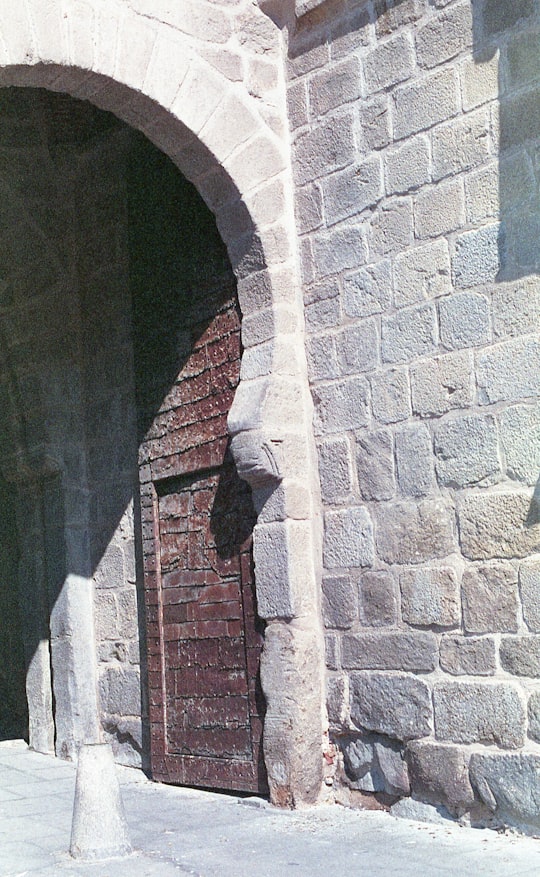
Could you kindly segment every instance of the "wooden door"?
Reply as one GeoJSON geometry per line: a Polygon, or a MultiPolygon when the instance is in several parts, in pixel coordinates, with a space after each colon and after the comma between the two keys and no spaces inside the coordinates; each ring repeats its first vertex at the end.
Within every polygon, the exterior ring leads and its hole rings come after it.
{"type": "Polygon", "coordinates": [[[266,792],[266,777],[260,748],[264,705],[257,676],[263,631],[256,615],[251,536],[255,518],[250,488],[239,479],[229,449],[226,419],[239,378],[240,350],[240,321],[235,292],[229,289],[225,298],[221,289],[216,313],[202,324],[186,309],[184,328],[191,339],[179,372],[141,446],[140,471],[147,635],[151,764],[154,779],[203,787],[266,792]]]}

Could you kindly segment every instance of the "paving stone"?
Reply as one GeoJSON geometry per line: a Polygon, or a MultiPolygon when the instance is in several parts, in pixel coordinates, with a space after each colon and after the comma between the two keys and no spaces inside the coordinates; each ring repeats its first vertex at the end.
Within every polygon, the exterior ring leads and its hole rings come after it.
{"type": "Polygon", "coordinates": [[[524,744],[526,715],[522,695],[518,688],[510,683],[492,683],[446,682],[435,685],[433,696],[436,738],[441,741],[468,744],[476,743],[493,744],[506,749],[516,749],[524,744]]]}
{"type": "Polygon", "coordinates": [[[507,562],[500,561],[486,564],[471,564],[465,568],[462,580],[462,602],[464,629],[468,633],[517,632],[519,623],[518,617],[519,607],[517,589],[517,572],[513,565],[507,562]]]}
{"type": "Polygon", "coordinates": [[[425,627],[433,625],[439,627],[455,627],[460,621],[460,611],[459,588],[455,571],[450,567],[423,567],[404,570],[400,573],[401,605],[402,617],[404,621],[411,625],[425,627]]]}
{"type": "Polygon", "coordinates": [[[405,741],[430,735],[432,727],[432,711],[430,690],[425,682],[412,676],[377,673],[354,673],[350,675],[351,697],[351,718],[356,726],[405,741]]]}

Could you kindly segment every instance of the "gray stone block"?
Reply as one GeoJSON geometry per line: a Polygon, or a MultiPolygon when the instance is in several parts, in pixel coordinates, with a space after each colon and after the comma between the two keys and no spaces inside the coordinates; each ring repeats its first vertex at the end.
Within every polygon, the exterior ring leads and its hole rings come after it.
{"type": "Polygon", "coordinates": [[[339,638],[334,634],[330,633],[325,635],[325,657],[326,665],[329,670],[337,671],[340,667],[340,657],[339,638]]]}
{"type": "Polygon", "coordinates": [[[317,278],[321,278],[336,274],[348,269],[356,269],[366,261],[367,252],[364,229],[358,226],[341,226],[327,231],[315,233],[312,238],[313,258],[313,263],[317,278]]]}
{"type": "Polygon", "coordinates": [[[502,637],[499,652],[502,669],[516,676],[525,676],[535,678],[540,677],[540,638],[533,636],[517,636],[515,637],[502,637]]]}
{"type": "Polygon", "coordinates": [[[540,633],[540,559],[536,558],[530,558],[519,565],[519,588],[523,611],[524,620],[530,630],[535,633],[540,633]]]}
{"type": "Polygon", "coordinates": [[[402,493],[408,496],[417,497],[424,496],[430,492],[435,483],[432,445],[430,433],[424,425],[415,425],[396,431],[395,438],[396,460],[399,486],[402,493]]]}
{"type": "Polygon", "coordinates": [[[345,725],[347,717],[348,705],[347,689],[346,680],[341,676],[329,676],[327,680],[327,694],[326,703],[329,723],[332,729],[340,729],[345,725]]]}
{"type": "Polygon", "coordinates": [[[374,627],[391,626],[397,623],[399,602],[397,585],[393,574],[387,571],[370,571],[362,574],[360,582],[360,619],[363,624],[374,627]]]}
{"type": "Polygon", "coordinates": [[[331,110],[342,106],[359,98],[361,94],[360,68],[358,59],[353,56],[344,61],[326,68],[320,72],[313,74],[309,82],[309,100],[310,112],[312,116],[321,116],[331,110]]]}
{"type": "Polygon", "coordinates": [[[366,266],[353,274],[346,276],[343,280],[343,308],[346,315],[350,317],[363,317],[384,312],[391,305],[392,291],[391,263],[388,259],[377,263],[366,266]]]}
{"type": "Polygon", "coordinates": [[[354,160],[355,154],[353,131],[353,115],[345,113],[339,117],[338,121],[334,119],[329,124],[319,125],[298,137],[294,145],[294,170],[297,183],[302,184],[318,178],[329,172],[344,167],[354,160]]]}
{"type": "Polygon", "coordinates": [[[473,560],[483,560],[495,558],[522,558],[540,550],[540,527],[536,500],[531,493],[514,492],[512,493],[489,493],[469,494],[458,502],[458,518],[462,551],[465,556],[473,560]]]}
{"type": "Polygon", "coordinates": [[[326,334],[308,338],[306,344],[306,350],[310,380],[315,381],[336,378],[339,374],[339,370],[335,334],[326,334]]]}
{"type": "Polygon", "coordinates": [[[504,342],[477,355],[477,374],[478,392],[480,404],[492,404],[499,401],[520,402],[526,398],[540,396],[540,339],[535,336],[504,342]]]}
{"type": "Polygon", "coordinates": [[[358,105],[359,123],[359,138],[360,146],[367,155],[373,150],[384,149],[392,140],[390,121],[389,99],[387,94],[378,94],[373,99],[363,101],[358,105]]]}
{"type": "Polygon", "coordinates": [[[376,543],[378,556],[387,563],[418,564],[451,554],[456,550],[456,543],[453,511],[441,501],[425,500],[418,502],[380,504],[375,510],[376,524],[376,543]]]}
{"type": "Polygon", "coordinates": [[[402,310],[388,317],[382,317],[381,337],[381,350],[383,361],[390,363],[407,362],[416,357],[424,356],[434,351],[437,345],[437,326],[436,311],[433,304],[429,303],[415,307],[402,310]]]}
{"type": "Polygon", "coordinates": [[[421,239],[434,238],[450,233],[461,228],[465,220],[465,199],[463,182],[459,177],[448,181],[444,181],[432,187],[424,187],[415,199],[414,208],[415,229],[417,237],[421,239]]]}
{"type": "Polygon", "coordinates": [[[540,691],[534,691],[531,695],[528,702],[528,737],[536,742],[540,742],[540,691]]]}
{"type": "Polygon", "coordinates": [[[484,36],[492,36],[496,34],[511,29],[519,20],[528,18],[533,15],[535,11],[535,4],[534,0],[516,0],[513,3],[509,4],[503,0],[487,0],[484,5],[482,19],[481,18],[484,36]]]}
{"type": "Polygon", "coordinates": [[[478,743],[493,744],[505,749],[515,749],[523,745],[525,738],[525,723],[526,717],[522,694],[518,688],[510,683],[492,683],[446,682],[435,685],[433,696],[436,738],[441,741],[468,744],[478,743]]]}
{"type": "Polygon", "coordinates": [[[460,615],[459,588],[455,571],[450,567],[409,568],[400,573],[401,605],[403,620],[411,625],[422,626],[453,627],[459,623],[460,615]]]}
{"type": "Polygon", "coordinates": [[[516,33],[508,44],[506,55],[506,70],[510,88],[521,88],[524,84],[538,79],[538,59],[540,52],[540,38],[537,32],[516,33]]]}
{"type": "Polygon", "coordinates": [[[412,83],[397,88],[394,94],[394,137],[398,139],[428,128],[437,123],[450,118],[458,112],[459,90],[456,72],[451,68],[446,68],[431,75],[419,78],[412,83]]]}
{"type": "Polygon", "coordinates": [[[396,739],[405,741],[428,736],[432,729],[432,709],[430,688],[421,680],[412,676],[383,673],[353,673],[350,678],[351,700],[351,719],[358,728],[374,731],[396,739]]]}
{"type": "Polygon", "coordinates": [[[540,827],[540,756],[532,754],[494,754],[472,753],[470,764],[470,778],[481,799],[501,822],[522,827],[530,827],[536,830],[540,827]]]}
{"type": "Polygon", "coordinates": [[[461,293],[442,299],[439,303],[440,336],[442,345],[449,349],[467,348],[486,344],[491,341],[490,309],[487,297],[474,293],[461,293]]]}
{"type": "Polygon", "coordinates": [[[374,318],[369,318],[356,325],[348,327],[337,336],[336,341],[340,371],[343,375],[352,374],[373,370],[379,363],[379,339],[377,323],[374,318]]]}
{"type": "Polygon", "coordinates": [[[372,219],[369,243],[370,254],[375,257],[381,257],[397,254],[413,244],[413,218],[411,201],[408,197],[384,201],[375,212],[372,219]]]}
{"type": "Polygon", "coordinates": [[[508,408],[500,414],[500,429],[502,446],[505,454],[507,469],[507,475],[514,480],[522,481],[532,486],[536,485],[540,468],[540,405],[529,406],[524,405],[508,408]]]}
{"type": "Polygon", "coordinates": [[[350,567],[368,567],[372,565],[374,558],[373,531],[373,525],[368,512],[364,507],[346,509],[339,511],[327,512],[324,517],[324,535],[323,558],[326,569],[350,567]]]}
{"type": "Polygon", "coordinates": [[[437,805],[444,804],[454,816],[461,816],[474,804],[474,793],[469,778],[469,755],[457,746],[420,741],[413,741],[407,745],[407,753],[412,794],[426,803],[437,805]]]}
{"type": "Polygon", "coordinates": [[[424,135],[419,135],[407,141],[396,149],[387,151],[384,158],[386,192],[390,195],[406,194],[431,181],[431,160],[429,139],[424,135]]]}
{"type": "Polygon", "coordinates": [[[432,633],[418,631],[413,633],[389,631],[381,632],[368,631],[344,636],[342,640],[342,666],[346,669],[387,670],[400,670],[422,672],[428,672],[436,669],[438,658],[438,646],[436,638],[432,633]]]}
{"type": "Polygon", "coordinates": [[[370,380],[372,399],[372,409],[374,417],[381,423],[390,424],[407,419],[411,413],[410,391],[408,373],[405,368],[395,368],[382,371],[372,376],[370,380]]]}
{"type": "Polygon", "coordinates": [[[423,823],[447,826],[451,820],[451,815],[445,807],[441,805],[436,806],[419,801],[411,797],[404,797],[392,805],[389,812],[393,816],[404,819],[411,820],[417,823],[423,823]]]}
{"type": "Polygon", "coordinates": [[[432,68],[441,64],[467,49],[471,48],[473,35],[471,7],[467,1],[453,6],[431,19],[426,25],[418,30],[416,37],[416,51],[419,67],[432,68]]]}
{"type": "Polygon", "coordinates": [[[374,745],[374,754],[381,774],[383,779],[383,791],[390,795],[408,795],[410,792],[410,787],[408,771],[408,767],[404,757],[403,748],[398,744],[392,741],[386,740],[376,739],[374,745]]]}
{"type": "Polygon", "coordinates": [[[364,427],[368,422],[369,385],[364,378],[352,378],[328,384],[316,386],[312,391],[315,410],[315,433],[319,435],[364,427]]]}
{"type": "Polygon", "coordinates": [[[519,623],[518,617],[519,607],[517,589],[517,574],[514,566],[507,562],[492,562],[494,563],[469,565],[464,570],[462,581],[462,601],[464,630],[470,633],[517,632],[519,623]]]}
{"type": "Polygon", "coordinates": [[[322,580],[323,604],[323,619],[326,627],[342,629],[349,629],[358,616],[357,586],[348,575],[338,575],[336,576],[325,576],[322,580]]]}
{"type": "Polygon", "coordinates": [[[134,670],[127,670],[120,668],[110,668],[102,675],[99,681],[99,692],[101,705],[103,712],[125,716],[135,716],[140,715],[141,706],[140,683],[139,673],[134,670]]]}
{"type": "Polygon", "coordinates": [[[427,299],[431,299],[446,295],[452,291],[450,259],[446,240],[437,240],[397,255],[394,262],[394,303],[397,308],[406,307],[427,299]]]}
{"type": "Polygon", "coordinates": [[[490,225],[474,231],[464,233],[456,239],[454,256],[452,262],[453,274],[456,287],[461,288],[467,288],[495,281],[503,263],[503,245],[501,229],[499,225],[490,225]]]}
{"type": "Polygon", "coordinates": [[[351,494],[352,484],[352,463],[349,443],[346,438],[333,438],[321,443],[318,448],[319,456],[319,473],[323,502],[331,503],[346,499],[351,494]]]}
{"type": "Polygon", "coordinates": [[[478,676],[492,676],[496,671],[496,648],[494,639],[490,637],[466,637],[455,635],[447,635],[442,637],[440,645],[440,666],[445,672],[455,676],[465,675],[478,676]]]}
{"type": "Polygon", "coordinates": [[[370,53],[364,58],[363,65],[364,76],[368,93],[372,94],[407,80],[413,72],[415,60],[413,42],[409,33],[405,32],[399,34],[386,42],[379,44],[375,51],[370,53]]]}
{"type": "Polygon", "coordinates": [[[462,118],[436,128],[433,132],[432,138],[433,160],[433,177],[434,181],[469,170],[487,161],[490,155],[490,118],[487,110],[481,109],[462,118]]]}
{"type": "Polygon", "coordinates": [[[357,444],[356,461],[359,487],[361,495],[364,500],[382,500],[392,498],[395,492],[394,462],[392,436],[388,430],[380,430],[376,431],[363,431],[357,435],[357,444]]]}
{"type": "Polygon", "coordinates": [[[454,409],[466,408],[473,403],[473,362],[471,353],[463,352],[427,359],[412,365],[410,369],[413,412],[421,416],[438,416],[454,409]]]}
{"type": "Polygon", "coordinates": [[[375,156],[362,163],[354,165],[341,172],[326,177],[321,181],[326,222],[329,226],[344,219],[357,215],[367,208],[373,208],[380,199],[382,194],[382,180],[381,163],[379,157],[375,156]]]}
{"type": "Polygon", "coordinates": [[[434,447],[437,476],[440,483],[448,487],[460,488],[478,484],[491,484],[501,477],[501,468],[495,419],[489,415],[485,417],[472,414],[467,416],[444,419],[434,429],[434,447]]]}
{"type": "Polygon", "coordinates": [[[512,284],[497,285],[492,294],[493,324],[495,338],[502,338],[535,333],[540,323],[540,277],[531,277],[512,284]]]}

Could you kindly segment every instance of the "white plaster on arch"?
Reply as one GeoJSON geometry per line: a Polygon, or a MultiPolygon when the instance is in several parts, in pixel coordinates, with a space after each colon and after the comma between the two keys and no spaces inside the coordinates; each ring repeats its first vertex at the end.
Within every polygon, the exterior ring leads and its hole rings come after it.
{"type": "MultiPolygon", "coordinates": [[[[317,575],[319,562],[318,502],[311,428],[311,406],[302,336],[303,319],[297,274],[291,176],[288,146],[268,125],[258,103],[241,83],[231,82],[197,54],[197,41],[153,17],[135,13],[131,3],[69,0],[26,0],[24,7],[1,0],[0,85],[39,86],[91,101],[146,134],[192,181],[215,214],[237,278],[239,299],[243,314],[244,358],[241,381],[228,420],[239,471],[252,484],[259,518],[254,532],[257,590],[268,624],[261,669],[267,702],[265,753],[273,801],[286,805],[316,801],[322,779],[322,742],[324,731],[322,633],[318,601],[317,575]]],[[[95,671],[81,652],[65,658],[85,680],[77,694],[81,709],[74,709],[73,738],[83,743],[95,704],[95,671]]],[[[92,622],[88,612],[79,612],[73,623],[82,626],[81,642],[92,640],[92,622]]],[[[65,599],[75,614],[80,601],[65,599]]],[[[259,10],[250,6],[251,16],[263,16],[259,10]]],[[[180,23],[183,3],[179,0],[177,14],[180,23]]],[[[249,39],[243,39],[245,51],[250,53],[249,39]]]]}

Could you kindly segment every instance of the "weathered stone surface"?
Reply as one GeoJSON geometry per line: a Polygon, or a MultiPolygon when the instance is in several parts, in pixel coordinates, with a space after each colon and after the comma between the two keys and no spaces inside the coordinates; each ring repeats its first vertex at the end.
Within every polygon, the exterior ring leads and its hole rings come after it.
{"type": "Polygon", "coordinates": [[[519,567],[519,588],[523,611],[524,619],[529,629],[535,633],[540,633],[540,559],[536,558],[531,558],[523,562],[519,567]]]}
{"type": "Polygon", "coordinates": [[[323,602],[323,619],[327,627],[345,629],[350,627],[356,618],[358,611],[357,588],[355,584],[348,575],[338,575],[336,576],[325,576],[322,580],[323,602]]]}
{"type": "Polygon", "coordinates": [[[397,255],[394,264],[394,300],[396,307],[406,307],[426,299],[431,299],[446,295],[452,291],[449,253],[446,240],[438,240],[426,245],[409,250],[397,255]]]}
{"type": "Polygon", "coordinates": [[[411,37],[406,31],[378,46],[376,50],[369,54],[364,61],[364,74],[369,93],[371,94],[408,79],[414,68],[414,48],[411,37]]]}
{"type": "Polygon", "coordinates": [[[455,571],[450,567],[438,567],[406,569],[400,575],[401,601],[402,617],[409,625],[424,626],[434,625],[440,627],[452,627],[459,623],[460,614],[459,589],[455,571]]]}
{"type": "Polygon", "coordinates": [[[348,379],[318,386],[312,390],[315,408],[315,430],[317,434],[339,432],[343,430],[360,428],[367,425],[368,389],[367,381],[362,377],[348,379]]]}
{"type": "Polygon", "coordinates": [[[102,708],[105,712],[125,716],[135,716],[140,715],[141,704],[140,683],[139,673],[134,670],[108,669],[99,680],[99,694],[102,708]]]}
{"type": "Polygon", "coordinates": [[[433,133],[433,180],[439,180],[448,175],[454,175],[482,164],[489,158],[489,131],[490,119],[487,111],[483,109],[475,113],[468,114],[462,119],[453,120],[449,123],[438,127],[433,133]]]}
{"type": "Polygon", "coordinates": [[[526,398],[540,396],[540,340],[536,337],[526,337],[504,342],[477,355],[477,378],[480,404],[492,404],[500,401],[519,402],[526,398]]]}
{"type": "Polygon", "coordinates": [[[499,650],[501,665],[504,670],[516,676],[525,676],[537,678],[540,676],[540,637],[528,636],[502,637],[499,650]]]}
{"type": "Polygon", "coordinates": [[[345,669],[431,671],[436,668],[438,657],[438,645],[435,636],[431,633],[417,632],[413,633],[399,632],[374,632],[370,631],[342,637],[342,664],[345,669]]]}
{"type": "Polygon", "coordinates": [[[492,302],[494,337],[500,338],[531,334],[536,331],[540,322],[540,279],[536,276],[527,278],[511,284],[500,284],[493,292],[492,302]]]}
{"type": "Polygon", "coordinates": [[[372,398],[372,408],[374,417],[380,422],[387,424],[398,422],[407,418],[411,414],[410,392],[408,375],[405,369],[394,368],[379,372],[370,379],[372,398]]]}
{"type": "Polygon", "coordinates": [[[356,460],[359,489],[364,500],[380,500],[391,499],[395,492],[394,459],[392,437],[388,430],[360,432],[357,436],[357,449],[356,460]]]}
{"type": "Polygon", "coordinates": [[[393,741],[387,740],[383,740],[379,738],[375,740],[374,747],[374,754],[378,764],[383,780],[384,790],[387,794],[394,795],[408,795],[410,791],[410,787],[407,763],[404,757],[403,748],[393,741]]]}
{"type": "Polygon", "coordinates": [[[481,676],[490,676],[496,672],[496,646],[493,637],[466,637],[455,635],[442,636],[440,647],[440,667],[446,672],[456,676],[464,675],[481,676]]]}
{"type": "Polygon", "coordinates": [[[386,190],[388,194],[403,194],[418,188],[430,180],[430,148],[428,138],[424,135],[419,135],[393,151],[389,151],[385,157],[385,170],[386,190]]]}
{"type": "Polygon", "coordinates": [[[540,691],[534,691],[531,695],[528,702],[528,737],[532,739],[536,742],[540,742],[540,691]]]}
{"type": "Polygon", "coordinates": [[[334,729],[339,729],[346,723],[348,708],[348,688],[346,679],[342,676],[333,675],[329,675],[327,681],[327,697],[326,702],[329,724],[334,729]]]}
{"type": "Polygon", "coordinates": [[[458,288],[469,288],[481,284],[495,281],[501,265],[502,233],[499,225],[490,225],[480,229],[462,234],[457,239],[452,265],[455,283],[458,288]]]}
{"type": "Polygon", "coordinates": [[[325,513],[325,529],[323,553],[324,564],[327,569],[347,567],[364,567],[372,565],[374,557],[373,534],[373,525],[368,512],[364,507],[325,513]]]}
{"type": "Polygon", "coordinates": [[[418,62],[421,67],[431,68],[443,63],[469,47],[472,41],[472,28],[471,9],[468,4],[458,4],[449,8],[420,28],[417,35],[416,44],[418,62]]]}
{"type": "Polygon", "coordinates": [[[453,815],[460,816],[470,808],[474,801],[474,793],[469,778],[468,764],[469,760],[468,754],[456,746],[420,741],[413,741],[407,745],[407,751],[412,794],[427,803],[444,804],[453,815]]]}
{"type": "Polygon", "coordinates": [[[414,214],[416,235],[420,239],[435,238],[455,231],[463,226],[465,214],[465,199],[463,182],[457,178],[442,182],[433,187],[423,187],[415,198],[414,214]]]}
{"type": "Polygon", "coordinates": [[[535,486],[540,470],[540,406],[519,405],[507,409],[500,414],[500,424],[501,440],[505,455],[507,467],[507,473],[510,478],[535,486]]]}
{"type": "Polygon", "coordinates": [[[361,576],[360,585],[360,619],[363,624],[375,627],[384,626],[390,626],[396,623],[399,603],[397,583],[392,573],[385,571],[367,571],[361,576]]]}
{"type": "Polygon", "coordinates": [[[345,277],[343,283],[343,307],[346,314],[351,317],[362,317],[384,312],[391,304],[392,293],[391,264],[388,259],[374,264],[368,265],[356,272],[345,277]]]}
{"type": "Polygon", "coordinates": [[[345,771],[351,787],[371,792],[376,791],[383,791],[384,786],[382,777],[378,770],[378,766],[375,761],[374,748],[374,738],[370,735],[363,737],[343,740],[342,747],[345,771]]]}
{"type": "Polygon", "coordinates": [[[440,415],[456,408],[465,408],[473,402],[473,370],[472,357],[470,353],[462,352],[424,360],[412,365],[410,369],[413,412],[422,416],[440,415]]]}
{"type": "Polygon", "coordinates": [[[510,683],[490,683],[446,682],[435,685],[433,696],[436,738],[441,741],[467,744],[477,743],[494,744],[506,749],[516,749],[524,744],[526,715],[522,694],[518,688],[510,683]]]}
{"type": "Polygon", "coordinates": [[[411,797],[404,797],[391,806],[390,811],[391,815],[397,817],[424,823],[440,825],[448,825],[451,820],[451,815],[445,807],[441,805],[434,805],[428,804],[411,797]]]}
{"type": "Polygon", "coordinates": [[[329,226],[349,217],[355,216],[367,208],[371,208],[380,200],[382,187],[381,166],[379,157],[373,157],[358,165],[354,165],[338,173],[324,179],[321,183],[325,213],[326,223],[329,226]]]}
{"type": "Polygon", "coordinates": [[[451,510],[441,501],[425,500],[418,503],[408,503],[382,504],[375,509],[375,514],[377,523],[376,540],[377,551],[381,559],[389,563],[420,563],[451,554],[456,548],[453,517],[451,510]]]}
{"type": "Polygon", "coordinates": [[[336,339],[336,343],[341,374],[356,374],[374,369],[379,363],[379,341],[377,324],[374,318],[369,318],[354,326],[349,327],[341,332],[336,339]]]}
{"type": "Polygon", "coordinates": [[[481,799],[494,814],[504,822],[520,826],[528,826],[538,829],[540,825],[540,756],[531,754],[492,754],[472,753],[470,764],[470,778],[481,799]]]}
{"type": "Polygon", "coordinates": [[[393,315],[382,318],[382,326],[381,349],[383,361],[391,363],[410,361],[412,358],[427,354],[433,351],[437,343],[437,328],[435,308],[432,304],[425,304],[417,307],[400,311],[393,315]]]}
{"type": "Polygon", "coordinates": [[[501,493],[469,494],[458,503],[458,518],[461,543],[463,554],[470,559],[477,560],[496,558],[520,558],[540,550],[540,526],[538,522],[538,513],[537,502],[530,493],[501,493]]]}
{"type": "Polygon", "coordinates": [[[376,673],[355,673],[350,676],[351,696],[351,719],[357,727],[377,732],[399,740],[417,739],[429,735],[432,728],[432,710],[430,690],[422,680],[411,676],[376,673]]]}
{"type": "Polygon", "coordinates": [[[458,104],[458,84],[456,74],[450,67],[396,89],[394,96],[394,133],[397,138],[401,138],[413,133],[426,129],[437,123],[451,117],[456,112],[458,104]]]}
{"type": "Polygon", "coordinates": [[[432,443],[430,433],[424,425],[416,424],[397,431],[395,436],[396,456],[399,488],[406,495],[416,497],[424,496],[430,492],[435,484],[432,443]]]}
{"type": "Polygon", "coordinates": [[[466,292],[448,296],[439,302],[440,337],[442,345],[449,349],[467,348],[487,344],[491,339],[490,312],[488,299],[484,295],[466,292]]]}
{"type": "Polygon", "coordinates": [[[380,207],[373,214],[369,247],[370,251],[376,257],[380,257],[398,253],[412,244],[413,240],[413,221],[412,206],[409,198],[397,198],[383,201],[380,207]]]}
{"type": "Polygon", "coordinates": [[[484,417],[472,414],[467,416],[447,418],[434,428],[434,448],[436,460],[436,469],[439,482],[448,487],[462,488],[476,484],[492,484],[501,473],[496,425],[494,418],[490,416],[484,417]]]}
{"type": "Polygon", "coordinates": [[[506,562],[479,564],[467,566],[463,574],[462,583],[462,602],[464,630],[469,633],[517,632],[519,623],[519,608],[517,588],[517,573],[514,567],[506,562]]]}
{"type": "Polygon", "coordinates": [[[352,486],[352,465],[350,447],[348,439],[336,437],[321,443],[319,447],[319,471],[322,497],[325,502],[334,502],[346,499],[350,494],[352,486]]]}

